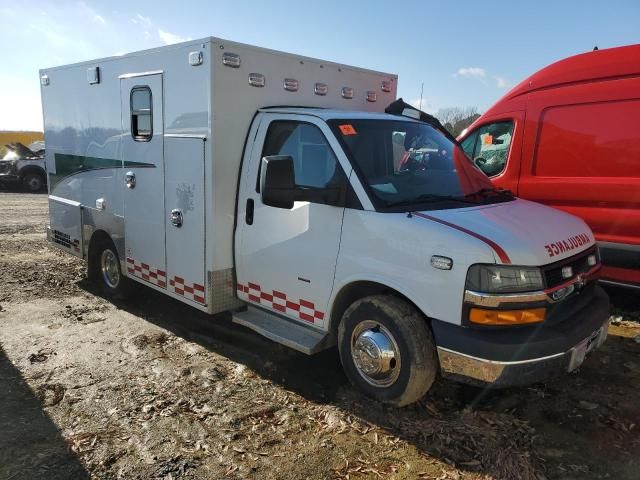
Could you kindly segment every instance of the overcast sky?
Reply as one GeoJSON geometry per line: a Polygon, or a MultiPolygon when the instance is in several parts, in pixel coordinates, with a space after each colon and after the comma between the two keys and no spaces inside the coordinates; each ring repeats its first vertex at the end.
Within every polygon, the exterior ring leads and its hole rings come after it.
{"type": "Polygon", "coordinates": [[[0,0],[0,129],[42,129],[38,69],[123,53],[210,35],[304,55],[399,74],[399,96],[416,103],[424,81],[424,105],[428,111],[451,106],[476,106],[482,112],[520,80],[553,61],[592,49],[596,45],[601,48],[640,43],[640,1],[611,0],[553,1],[539,0],[526,2],[498,1],[357,0],[294,2],[290,0],[176,1],[140,0],[134,1],[30,1],[0,0]]]}

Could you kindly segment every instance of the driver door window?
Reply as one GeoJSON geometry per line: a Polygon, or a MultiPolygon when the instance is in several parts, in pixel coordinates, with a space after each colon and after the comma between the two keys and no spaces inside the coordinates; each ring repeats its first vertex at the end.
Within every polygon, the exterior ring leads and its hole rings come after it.
{"type": "MultiPolygon", "coordinates": [[[[273,121],[269,127],[263,150],[262,157],[274,155],[287,155],[292,157],[294,165],[295,185],[302,187],[325,188],[339,186],[346,183],[347,179],[330,146],[320,129],[312,124],[294,121],[273,121]]],[[[260,171],[258,177],[256,189],[259,193],[260,171]]]]}
{"type": "Polygon", "coordinates": [[[483,125],[463,141],[462,146],[465,152],[482,171],[488,176],[495,176],[502,173],[506,165],[512,139],[514,125],[512,121],[502,121],[494,123],[483,125]]]}

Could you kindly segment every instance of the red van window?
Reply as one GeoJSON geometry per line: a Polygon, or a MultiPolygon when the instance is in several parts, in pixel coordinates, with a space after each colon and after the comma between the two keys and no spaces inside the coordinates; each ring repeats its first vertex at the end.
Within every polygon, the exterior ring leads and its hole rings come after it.
{"type": "Polygon", "coordinates": [[[581,177],[640,177],[640,99],[552,107],[547,109],[542,114],[537,147],[534,159],[534,174],[538,176],[581,177]]]}

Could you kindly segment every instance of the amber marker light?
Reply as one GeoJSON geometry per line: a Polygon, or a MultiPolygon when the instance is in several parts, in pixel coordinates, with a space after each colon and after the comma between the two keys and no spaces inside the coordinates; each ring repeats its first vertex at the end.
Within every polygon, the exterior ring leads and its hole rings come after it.
{"type": "Polygon", "coordinates": [[[476,324],[487,325],[511,325],[536,323],[544,321],[546,313],[546,308],[525,309],[521,310],[487,310],[479,308],[471,308],[469,315],[469,321],[476,324]]]}

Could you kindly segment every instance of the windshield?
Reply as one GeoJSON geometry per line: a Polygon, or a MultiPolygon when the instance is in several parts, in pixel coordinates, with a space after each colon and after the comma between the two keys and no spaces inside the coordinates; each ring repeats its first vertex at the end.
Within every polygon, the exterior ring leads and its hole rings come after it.
{"type": "Polygon", "coordinates": [[[512,197],[496,190],[486,176],[473,164],[459,147],[435,129],[424,123],[401,120],[371,120],[343,119],[327,122],[351,159],[354,168],[363,182],[377,209],[458,208],[464,204],[475,204],[510,200],[512,197]]]}

